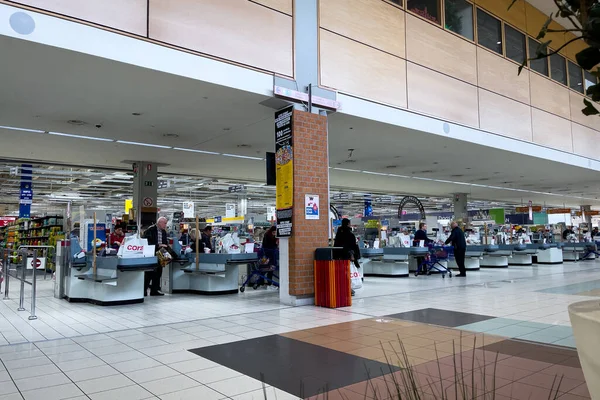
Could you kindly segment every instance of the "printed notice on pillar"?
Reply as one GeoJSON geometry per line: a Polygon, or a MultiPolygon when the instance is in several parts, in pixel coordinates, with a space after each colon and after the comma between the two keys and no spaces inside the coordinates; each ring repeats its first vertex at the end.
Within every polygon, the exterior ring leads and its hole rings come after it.
{"type": "Polygon", "coordinates": [[[290,237],[292,233],[293,199],[293,106],[289,106],[275,113],[276,159],[276,201],[277,237],[290,237]]]}

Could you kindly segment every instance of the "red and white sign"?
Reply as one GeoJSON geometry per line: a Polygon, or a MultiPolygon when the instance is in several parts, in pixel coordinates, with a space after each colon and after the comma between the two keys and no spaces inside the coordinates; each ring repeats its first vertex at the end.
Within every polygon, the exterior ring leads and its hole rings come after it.
{"type": "Polygon", "coordinates": [[[129,245],[125,248],[129,251],[139,251],[143,252],[144,248],[144,246],[142,245],[129,245]]]}
{"type": "Polygon", "coordinates": [[[0,227],[4,227],[13,222],[16,221],[16,217],[6,217],[2,216],[4,217],[0,217],[0,227]]]}
{"type": "MultiPolygon", "coordinates": [[[[45,269],[46,267],[46,259],[45,257],[41,257],[36,259],[36,269],[41,270],[45,269]]],[[[33,269],[33,257],[28,257],[27,262],[27,269],[33,269]]]]}
{"type": "Polygon", "coordinates": [[[153,199],[149,197],[145,197],[143,200],[143,205],[146,207],[150,207],[154,204],[153,199]]]}

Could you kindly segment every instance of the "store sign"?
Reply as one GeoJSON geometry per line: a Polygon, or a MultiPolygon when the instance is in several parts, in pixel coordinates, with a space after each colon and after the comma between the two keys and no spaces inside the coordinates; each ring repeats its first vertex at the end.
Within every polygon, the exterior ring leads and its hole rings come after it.
{"type": "Polygon", "coordinates": [[[174,226],[178,226],[183,218],[183,212],[174,212],[173,215],[172,221],[174,226]]]}
{"type": "MultiPolygon", "coordinates": [[[[516,207],[515,210],[518,213],[528,213],[530,208],[529,206],[525,206],[523,207],[516,207]]],[[[541,212],[542,210],[542,206],[531,205],[531,210],[534,212],[541,212]]]]}
{"type": "Polygon", "coordinates": [[[293,106],[289,106],[275,113],[276,171],[276,201],[277,237],[290,237],[292,233],[293,201],[293,131],[293,106]]]}
{"type": "Polygon", "coordinates": [[[194,202],[183,202],[183,214],[184,218],[194,218],[195,214],[195,207],[194,202]]]}
{"type": "Polygon", "coordinates": [[[166,180],[160,180],[158,183],[158,189],[162,189],[169,188],[170,186],[170,181],[166,180]]]}
{"type": "Polygon", "coordinates": [[[267,210],[267,221],[271,222],[276,220],[276,207],[268,207],[267,210]]]}
{"type": "Polygon", "coordinates": [[[310,220],[319,220],[319,210],[320,212],[319,203],[319,195],[310,195],[306,194],[305,197],[305,219],[310,220]]]}
{"type": "Polygon", "coordinates": [[[222,223],[222,218],[221,216],[218,216],[214,217],[214,223],[222,223]]]}
{"type": "Polygon", "coordinates": [[[571,209],[569,208],[561,208],[557,209],[551,209],[547,210],[547,214],[569,214],[571,213],[571,209]]]}
{"type": "Polygon", "coordinates": [[[236,205],[233,203],[229,203],[227,204],[226,205],[226,210],[225,217],[228,218],[232,218],[236,216],[236,205]]]}
{"type": "Polygon", "coordinates": [[[0,227],[2,227],[6,226],[15,221],[16,221],[16,217],[0,217],[0,227]]]}
{"type": "MultiPolygon", "coordinates": [[[[589,210],[584,212],[584,214],[588,216],[596,216],[600,215],[600,211],[596,210],[589,210]]],[[[575,214],[577,216],[582,216],[583,212],[584,211],[576,211],[575,214]]],[[[2,226],[1,224],[0,226],[2,226]]]]}
{"type": "Polygon", "coordinates": [[[32,166],[23,164],[21,167],[21,182],[20,186],[19,209],[19,218],[30,218],[31,206],[33,197],[32,182],[32,166]]]}

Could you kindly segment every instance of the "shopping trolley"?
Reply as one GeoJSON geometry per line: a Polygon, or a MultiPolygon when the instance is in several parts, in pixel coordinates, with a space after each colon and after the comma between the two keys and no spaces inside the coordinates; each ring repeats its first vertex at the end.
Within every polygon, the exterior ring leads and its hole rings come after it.
{"type": "Polygon", "coordinates": [[[454,248],[451,246],[437,246],[430,244],[428,246],[429,250],[428,254],[424,257],[422,262],[418,266],[415,276],[422,275],[422,274],[429,275],[433,273],[441,273],[443,279],[447,273],[449,277],[452,277],[452,273],[450,269],[442,264],[443,261],[449,262],[454,256],[454,248]]]}
{"type": "Polygon", "coordinates": [[[245,280],[240,287],[240,292],[244,292],[246,286],[252,286],[255,291],[258,287],[266,283],[270,284],[277,288],[279,287],[279,278],[277,274],[279,267],[279,249],[264,249],[260,248],[258,251],[258,261],[250,265],[251,269],[245,280]]]}

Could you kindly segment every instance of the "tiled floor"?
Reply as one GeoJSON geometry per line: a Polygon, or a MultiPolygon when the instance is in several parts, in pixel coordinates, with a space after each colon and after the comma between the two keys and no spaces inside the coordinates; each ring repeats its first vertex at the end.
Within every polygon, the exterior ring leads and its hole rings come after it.
{"type": "Polygon", "coordinates": [[[589,299],[600,271],[600,261],[540,267],[521,267],[473,272],[465,279],[442,279],[437,276],[400,279],[368,278],[349,308],[334,310],[311,307],[290,308],[279,304],[277,292],[257,290],[226,297],[208,297],[183,295],[148,298],[144,304],[106,308],[84,304],[72,304],[53,298],[51,281],[39,281],[37,321],[27,321],[28,312],[17,312],[17,286],[11,286],[11,299],[0,303],[0,400],[13,399],[223,399],[277,399],[295,399],[329,392],[329,398],[389,398],[387,386],[407,387],[407,369],[397,370],[398,362],[412,364],[411,382],[423,389],[422,399],[433,399],[443,388],[452,399],[463,386],[476,386],[475,393],[487,393],[493,382],[499,399],[546,399],[555,376],[564,376],[560,386],[561,399],[582,400],[590,397],[576,356],[567,311],[569,303],[589,299]],[[457,386],[455,364],[460,367],[457,386]]]}

